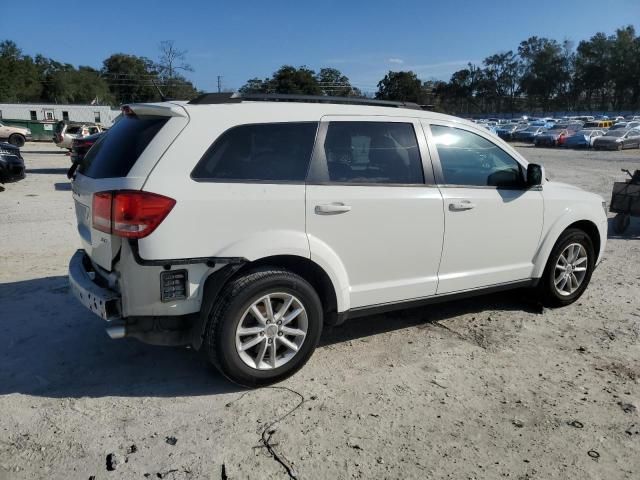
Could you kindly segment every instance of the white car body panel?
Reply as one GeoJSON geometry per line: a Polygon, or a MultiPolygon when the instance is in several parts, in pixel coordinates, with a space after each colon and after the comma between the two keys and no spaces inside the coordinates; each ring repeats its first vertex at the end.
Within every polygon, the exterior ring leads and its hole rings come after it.
{"type": "Polygon", "coordinates": [[[437,287],[437,275],[443,236],[443,222],[442,199],[437,188],[422,186],[410,186],[308,185],[307,190],[307,231],[311,240],[311,259],[320,264],[329,263],[334,258],[343,265],[348,277],[349,304],[352,308],[424,297],[435,294],[437,287]],[[315,212],[315,206],[340,202],[351,207],[351,211],[338,215],[320,215],[315,212]],[[320,243],[334,254],[326,258],[318,259],[325,253],[323,249],[315,249],[320,243]]]}
{"type": "Polygon", "coordinates": [[[438,294],[450,293],[458,291],[511,282],[531,278],[533,267],[533,259],[538,247],[543,221],[543,205],[541,192],[536,190],[514,190],[490,188],[472,188],[442,187],[441,191],[444,199],[445,221],[445,233],[441,264],[440,263],[438,294]],[[457,211],[449,207],[459,202],[475,205],[472,209],[457,211]]]}
{"type": "Polygon", "coordinates": [[[91,198],[95,191],[139,188],[176,199],[176,206],[151,235],[138,241],[139,255],[144,260],[232,257],[252,261],[283,255],[311,260],[326,272],[336,292],[338,313],[359,308],[487,287],[541,276],[549,254],[560,233],[574,222],[588,220],[597,226],[601,238],[600,259],[606,242],[606,215],[601,206],[601,198],[578,189],[543,181],[542,187],[526,190],[418,185],[407,186],[321,185],[280,182],[194,181],[189,174],[215,139],[234,126],[253,123],[319,121],[341,117],[369,121],[388,119],[425,125],[416,131],[425,166],[438,157],[429,139],[429,123],[467,129],[497,145],[526,167],[528,162],[508,144],[471,122],[426,111],[350,105],[258,102],[212,105],[190,105],[175,102],[148,106],[131,106],[135,111],[161,113],[172,118],[144,151],[126,178],[95,180],[78,175],[73,183],[74,196],[86,218],[78,223],[83,245],[92,260],[107,271],[115,270],[123,298],[123,316],[180,315],[199,311],[202,300],[202,285],[214,269],[200,263],[181,265],[189,274],[189,298],[162,304],[159,299],[159,276],[162,266],[140,266],[127,242],[91,229],[91,198]],[[337,215],[316,215],[315,206],[337,202],[352,206],[349,212],[337,215]],[[466,199],[477,206],[469,211],[452,212],[448,208],[449,203],[466,199]],[[120,261],[111,265],[119,250],[120,261]]]}

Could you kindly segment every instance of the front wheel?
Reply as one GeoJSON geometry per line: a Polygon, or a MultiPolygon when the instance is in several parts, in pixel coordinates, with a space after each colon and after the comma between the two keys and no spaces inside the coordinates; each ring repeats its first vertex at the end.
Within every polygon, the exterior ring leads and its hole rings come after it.
{"type": "Polygon", "coordinates": [[[323,318],[321,301],[313,287],[301,277],[289,271],[276,268],[265,268],[248,273],[230,282],[223,290],[210,317],[205,340],[205,348],[209,359],[224,376],[240,385],[250,387],[264,386],[281,381],[297,372],[308,360],[316,348],[321,335],[323,318]]]}
{"type": "Polygon", "coordinates": [[[584,231],[577,229],[567,229],[559,238],[550,255],[542,277],[538,287],[541,300],[545,306],[556,307],[568,305],[576,301],[583,293],[589,283],[595,264],[595,255],[592,241],[584,231]]]}
{"type": "Polygon", "coordinates": [[[22,135],[18,134],[13,134],[9,137],[8,142],[11,144],[20,148],[25,145],[25,139],[22,135]]]}

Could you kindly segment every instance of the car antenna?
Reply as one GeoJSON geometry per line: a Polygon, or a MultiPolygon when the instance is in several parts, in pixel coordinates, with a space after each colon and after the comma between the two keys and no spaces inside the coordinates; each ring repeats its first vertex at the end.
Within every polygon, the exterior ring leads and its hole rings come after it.
{"type": "Polygon", "coordinates": [[[164,102],[168,100],[168,99],[163,93],[159,86],[156,83],[154,79],[152,79],[152,83],[157,90],[160,96],[161,101],[164,102]]]}

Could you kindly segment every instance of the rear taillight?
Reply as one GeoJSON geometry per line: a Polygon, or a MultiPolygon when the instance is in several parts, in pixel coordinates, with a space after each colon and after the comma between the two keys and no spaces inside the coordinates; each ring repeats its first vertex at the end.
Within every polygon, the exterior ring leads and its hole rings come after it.
{"type": "Polygon", "coordinates": [[[111,233],[112,204],[113,194],[110,192],[100,192],[94,194],[92,206],[92,222],[93,228],[106,233],[111,233]]]}
{"type": "Polygon", "coordinates": [[[115,192],[103,192],[95,193],[93,199],[92,219],[93,227],[100,231],[122,237],[138,239],[146,237],[154,231],[166,217],[175,205],[176,201],[164,196],[152,193],[140,191],[117,191],[115,192]]]}

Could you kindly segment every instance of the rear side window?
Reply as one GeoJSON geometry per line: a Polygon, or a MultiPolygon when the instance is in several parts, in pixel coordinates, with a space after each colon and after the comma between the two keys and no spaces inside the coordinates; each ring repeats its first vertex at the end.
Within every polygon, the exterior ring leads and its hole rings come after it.
{"type": "Polygon", "coordinates": [[[324,146],[330,182],[350,183],[415,184],[424,184],[423,170],[414,128],[411,123],[388,122],[330,122],[328,128],[324,146]]]}
{"type": "Polygon", "coordinates": [[[168,121],[169,117],[135,116],[124,116],[102,137],[94,144],[78,167],[78,172],[92,178],[113,178],[126,176],[142,153],[159,131],[168,121]]]}
{"type": "Polygon", "coordinates": [[[303,123],[283,123],[242,125],[231,129],[222,134],[207,151],[192,172],[191,176],[194,180],[241,181],[292,181],[301,182],[305,180],[311,156],[317,128],[317,122],[307,122],[303,123]]]}

